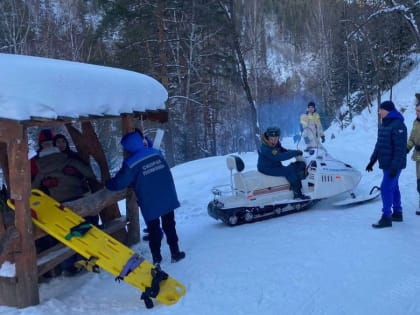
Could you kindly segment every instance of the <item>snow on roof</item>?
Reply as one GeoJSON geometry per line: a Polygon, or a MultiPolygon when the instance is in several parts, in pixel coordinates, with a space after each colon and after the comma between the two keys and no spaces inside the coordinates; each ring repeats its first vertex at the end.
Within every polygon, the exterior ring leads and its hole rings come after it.
{"type": "Polygon", "coordinates": [[[131,71],[114,68],[81,63],[54,59],[0,53],[0,117],[18,120],[26,120],[32,117],[38,117],[54,119],[60,116],[65,117],[75,117],[93,115],[118,115],[135,111],[140,111],[165,109],[165,102],[168,97],[166,89],[156,80],[146,75],[131,71]]]}

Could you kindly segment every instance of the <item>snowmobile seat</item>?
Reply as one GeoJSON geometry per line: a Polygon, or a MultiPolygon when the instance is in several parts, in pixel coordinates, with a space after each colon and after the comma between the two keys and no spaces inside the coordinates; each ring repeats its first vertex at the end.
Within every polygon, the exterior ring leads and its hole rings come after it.
{"type": "Polygon", "coordinates": [[[238,172],[242,172],[244,170],[245,166],[243,161],[239,156],[231,155],[229,156],[228,156],[226,160],[227,164],[227,167],[230,171],[235,170],[238,172]]]}
{"type": "Polygon", "coordinates": [[[269,176],[254,170],[246,172],[240,173],[235,173],[233,176],[234,188],[239,191],[245,192],[247,193],[252,192],[256,195],[256,191],[266,192],[267,193],[272,191],[285,190],[289,190],[289,183],[285,177],[279,176],[269,176]]]}
{"type": "Polygon", "coordinates": [[[254,192],[257,190],[277,190],[281,187],[288,190],[289,188],[289,183],[285,177],[281,176],[272,176],[266,175],[257,171],[249,171],[242,173],[237,173],[233,175],[233,180],[235,189],[248,193],[250,192],[254,192]]]}
{"type": "Polygon", "coordinates": [[[236,173],[232,175],[233,179],[233,185],[236,190],[241,192],[248,193],[253,192],[259,190],[271,190],[275,189],[277,190],[281,187],[288,190],[289,183],[285,177],[271,176],[263,174],[255,170],[248,171],[246,172],[242,172],[245,167],[243,160],[237,156],[231,155],[226,158],[227,167],[231,172],[236,169],[236,173]]]}

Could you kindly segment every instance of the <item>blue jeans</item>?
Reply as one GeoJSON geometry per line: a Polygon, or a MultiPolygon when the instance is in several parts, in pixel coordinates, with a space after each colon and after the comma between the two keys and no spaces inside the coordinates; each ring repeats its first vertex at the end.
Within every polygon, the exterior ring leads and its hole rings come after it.
{"type": "Polygon", "coordinates": [[[401,172],[401,170],[399,170],[394,178],[391,178],[389,174],[389,170],[383,170],[383,179],[381,185],[381,194],[383,206],[382,210],[385,217],[391,218],[392,214],[391,206],[394,212],[402,212],[401,201],[401,196],[399,188],[398,180],[401,172]]]}

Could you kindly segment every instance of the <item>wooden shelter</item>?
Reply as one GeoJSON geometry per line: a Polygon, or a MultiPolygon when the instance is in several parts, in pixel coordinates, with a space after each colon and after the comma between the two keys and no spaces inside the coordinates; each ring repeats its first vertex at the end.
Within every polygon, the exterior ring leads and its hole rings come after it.
{"type": "Polygon", "coordinates": [[[76,147],[79,154],[85,160],[94,159],[100,168],[101,182],[96,192],[65,205],[82,215],[99,214],[105,231],[126,244],[136,244],[140,239],[139,211],[132,191],[109,192],[103,185],[110,175],[104,151],[92,123],[105,119],[116,118],[121,119],[121,134],[134,130],[138,119],[154,121],[164,123],[168,119],[164,104],[167,98],[167,92],[158,82],[149,77],[128,71],[49,59],[23,56],[0,54],[0,66],[3,70],[0,74],[0,163],[8,192],[15,203],[15,211],[7,211],[4,206],[0,213],[0,305],[23,307],[39,304],[38,278],[75,253],[60,243],[43,252],[37,253],[34,241],[46,234],[32,224],[29,200],[31,189],[31,181],[28,138],[28,129],[34,127],[62,127],[66,129],[76,147]],[[2,266],[6,261],[14,264],[15,275],[1,275],[2,266]],[[119,211],[117,201],[126,199],[126,216],[122,217],[119,211]],[[59,99],[64,95],[66,99],[63,106],[59,99]],[[86,88],[86,96],[78,90],[86,88]],[[23,71],[19,77],[19,68],[23,71]],[[113,80],[119,80],[115,86],[113,80]],[[96,84],[89,86],[92,80],[96,84]],[[38,75],[38,82],[33,80],[38,75]],[[11,60],[16,64],[10,66],[11,60]]]}

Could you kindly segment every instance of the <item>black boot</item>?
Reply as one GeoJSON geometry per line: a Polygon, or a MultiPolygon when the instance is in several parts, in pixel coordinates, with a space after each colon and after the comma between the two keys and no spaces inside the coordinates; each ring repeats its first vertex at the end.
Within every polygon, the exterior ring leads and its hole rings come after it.
{"type": "Polygon", "coordinates": [[[297,199],[306,200],[310,199],[310,197],[306,195],[305,195],[301,192],[302,186],[301,181],[299,180],[295,182],[294,181],[290,181],[291,190],[293,191],[294,195],[294,199],[297,199]]]}
{"type": "Polygon", "coordinates": [[[175,243],[168,246],[170,247],[171,257],[171,262],[174,263],[179,261],[185,258],[186,256],[185,252],[180,251],[177,243],[175,243]]]}
{"type": "Polygon", "coordinates": [[[171,255],[171,262],[174,263],[179,261],[185,258],[186,256],[185,252],[179,251],[178,253],[174,254],[171,255]]]}
{"type": "Polygon", "coordinates": [[[295,191],[294,194],[294,199],[296,199],[309,200],[310,198],[309,196],[305,195],[300,191],[295,191]]]}
{"type": "Polygon", "coordinates": [[[392,218],[392,221],[397,222],[402,222],[403,220],[403,213],[401,212],[394,211],[391,218],[392,218]]]}
{"type": "Polygon", "coordinates": [[[392,227],[392,219],[387,217],[384,215],[382,215],[382,216],[378,222],[372,225],[373,228],[381,228],[392,227]]]}

